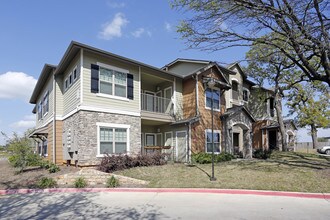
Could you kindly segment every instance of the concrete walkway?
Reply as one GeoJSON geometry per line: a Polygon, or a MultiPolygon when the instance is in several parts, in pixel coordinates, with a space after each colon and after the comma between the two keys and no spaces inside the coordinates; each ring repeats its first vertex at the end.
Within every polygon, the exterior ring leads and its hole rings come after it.
{"type": "Polygon", "coordinates": [[[137,189],[94,190],[100,192],[82,192],[87,190],[78,191],[73,189],[66,189],[67,192],[58,192],[46,193],[10,194],[0,196],[0,219],[282,219],[330,219],[330,195],[314,194],[296,194],[287,195],[271,194],[272,192],[235,190],[221,191],[214,191],[207,189],[190,190],[172,189],[155,190],[151,189],[137,189]],[[319,198],[311,195],[322,195],[319,198]],[[305,197],[298,195],[310,195],[305,197]],[[264,194],[258,193],[253,192],[264,192],[264,194]]]}

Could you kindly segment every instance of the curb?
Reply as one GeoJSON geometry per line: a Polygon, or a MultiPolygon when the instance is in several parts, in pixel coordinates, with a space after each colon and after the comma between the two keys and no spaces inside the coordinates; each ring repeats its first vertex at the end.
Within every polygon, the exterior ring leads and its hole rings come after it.
{"type": "Polygon", "coordinates": [[[22,194],[39,193],[69,193],[92,192],[121,192],[144,193],[200,193],[223,194],[248,195],[272,196],[287,197],[305,198],[324,199],[330,199],[330,193],[309,193],[295,192],[273,191],[245,190],[233,189],[220,189],[184,188],[114,188],[85,188],[81,189],[75,188],[54,188],[52,189],[20,189],[4,190],[0,190],[0,195],[22,194]]]}

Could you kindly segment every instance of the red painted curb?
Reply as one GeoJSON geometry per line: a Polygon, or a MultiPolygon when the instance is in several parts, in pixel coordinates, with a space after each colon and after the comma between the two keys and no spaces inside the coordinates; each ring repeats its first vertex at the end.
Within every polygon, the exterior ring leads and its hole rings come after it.
{"type": "Polygon", "coordinates": [[[26,189],[0,190],[0,195],[20,194],[37,193],[68,193],[91,192],[119,192],[148,193],[152,192],[157,193],[200,193],[223,194],[229,194],[250,195],[275,196],[305,198],[326,199],[330,199],[330,194],[328,193],[322,194],[324,193],[308,193],[294,192],[272,191],[246,190],[232,189],[207,189],[195,188],[197,189],[191,188],[114,188],[116,189],[110,188],[85,188],[81,189],[73,188],[54,188],[52,189],[26,189]]]}

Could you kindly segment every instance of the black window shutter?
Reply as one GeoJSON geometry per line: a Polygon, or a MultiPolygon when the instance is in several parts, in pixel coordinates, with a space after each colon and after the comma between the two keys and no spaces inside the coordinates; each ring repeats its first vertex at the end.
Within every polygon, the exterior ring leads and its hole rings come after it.
{"type": "Polygon", "coordinates": [[[98,93],[99,91],[99,66],[94,64],[91,64],[91,92],[94,93],[98,93]]]}
{"type": "Polygon", "coordinates": [[[134,83],[133,76],[132,74],[127,74],[127,98],[133,100],[134,96],[133,91],[134,88],[133,83],[134,83]]]}

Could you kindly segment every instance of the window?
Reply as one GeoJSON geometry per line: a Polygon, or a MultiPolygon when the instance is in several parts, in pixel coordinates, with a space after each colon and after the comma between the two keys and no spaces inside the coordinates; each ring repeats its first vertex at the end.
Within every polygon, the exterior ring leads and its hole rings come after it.
{"type": "MultiPolygon", "coordinates": [[[[213,109],[219,110],[220,108],[220,91],[216,89],[214,90],[213,91],[213,109]]],[[[208,89],[205,90],[206,106],[206,107],[211,109],[212,105],[212,90],[208,88],[208,89]]]]}
{"type": "Polygon", "coordinates": [[[247,89],[243,89],[243,100],[247,102],[248,102],[249,98],[249,91],[247,89]]]}
{"type": "Polygon", "coordinates": [[[107,154],[105,153],[111,154],[115,154],[126,153],[128,150],[128,127],[124,128],[120,127],[116,128],[117,127],[110,127],[100,126],[99,129],[99,153],[102,154],[107,154]]]}
{"type": "Polygon", "coordinates": [[[100,87],[100,93],[108,94],[109,95],[113,95],[126,98],[126,94],[127,88],[126,89],[127,83],[126,79],[127,79],[126,73],[100,67],[100,81],[99,79],[100,87]]]}
{"type": "Polygon", "coordinates": [[[69,76],[69,86],[73,85],[72,84],[72,72],[69,76]]]}
{"type": "Polygon", "coordinates": [[[44,157],[48,156],[48,147],[47,146],[48,142],[49,141],[45,140],[43,142],[42,152],[42,156],[46,156],[44,157]]]}
{"type": "Polygon", "coordinates": [[[42,102],[43,101],[39,102],[38,107],[38,120],[40,120],[41,119],[43,115],[42,114],[42,102]]]}
{"type": "Polygon", "coordinates": [[[45,95],[44,94],[43,103],[42,109],[44,116],[47,112],[48,114],[49,108],[49,92],[47,91],[45,95]]]}
{"type": "Polygon", "coordinates": [[[77,79],[77,67],[75,67],[73,71],[73,80],[76,81],[77,79]]]}
{"type": "MultiPolygon", "coordinates": [[[[214,130],[213,134],[214,148],[214,152],[216,153],[220,153],[220,131],[218,130],[214,130]]],[[[207,154],[208,153],[212,153],[212,131],[208,129],[208,130],[205,131],[206,141],[206,146],[205,146],[207,154]]]]}
{"type": "Polygon", "coordinates": [[[238,86],[238,82],[236,81],[232,81],[232,99],[237,100],[238,100],[239,94],[238,86]]]}
{"type": "Polygon", "coordinates": [[[65,82],[65,88],[64,86],[65,90],[64,88],[65,92],[68,88],[68,79],[66,79],[65,82]]]}
{"type": "Polygon", "coordinates": [[[274,98],[270,97],[272,98],[269,98],[269,108],[270,116],[273,117],[275,116],[274,102],[274,98]]]}

